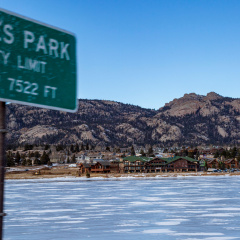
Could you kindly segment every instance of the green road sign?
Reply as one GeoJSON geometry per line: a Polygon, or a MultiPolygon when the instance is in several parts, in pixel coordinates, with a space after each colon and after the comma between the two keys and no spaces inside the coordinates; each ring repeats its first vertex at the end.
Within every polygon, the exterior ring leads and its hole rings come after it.
{"type": "Polygon", "coordinates": [[[77,93],[76,56],[76,40],[73,34],[68,32],[15,14],[2,9],[0,9],[0,101],[21,103],[27,105],[72,112],[77,111],[77,93]]]}

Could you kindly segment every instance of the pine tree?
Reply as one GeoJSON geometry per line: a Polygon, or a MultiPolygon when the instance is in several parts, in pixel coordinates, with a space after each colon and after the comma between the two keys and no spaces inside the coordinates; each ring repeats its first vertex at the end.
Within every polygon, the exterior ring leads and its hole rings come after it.
{"type": "Polygon", "coordinates": [[[143,149],[142,150],[141,148],[140,153],[143,157],[146,156],[146,155],[143,149]]]}
{"type": "Polygon", "coordinates": [[[27,162],[25,158],[22,160],[22,166],[26,166],[27,162]]]}
{"type": "Polygon", "coordinates": [[[89,144],[87,142],[86,146],[86,150],[89,150],[89,144]]]}
{"type": "Polygon", "coordinates": [[[40,165],[41,163],[41,161],[37,158],[35,158],[34,161],[34,165],[40,165]]]}
{"type": "Polygon", "coordinates": [[[27,167],[28,166],[32,166],[32,162],[29,158],[26,162],[27,167]]]}
{"type": "Polygon", "coordinates": [[[154,153],[151,145],[150,148],[148,150],[148,156],[150,157],[154,157],[154,153]]]}
{"type": "Polygon", "coordinates": [[[194,158],[194,152],[189,151],[187,156],[191,158],[194,158]]]}
{"type": "Polygon", "coordinates": [[[74,151],[74,146],[72,144],[70,147],[70,150],[72,153],[76,151],[74,151]]]}
{"type": "Polygon", "coordinates": [[[131,151],[131,156],[135,156],[135,151],[133,146],[132,144],[131,151]]]}
{"type": "Polygon", "coordinates": [[[50,147],[47,143],[44,148],[44,150],[48,150],[50,147]]]}
{"type": "Polygon", "coordinates": [[[207,161],[204,161],[204,170],[207,171],[208,169],[207,165],[207,161]]]}
{"type": "Polygon", "coordinates": [[[84,146],[82,142],[80,151],[84,151],[84,149],[85,151],[84,146]]]}
{"type": "Polygon", "coordinates": [[[39,152],[37,151],[34,152],[34,157],[37,158],[41,157],[40,156],[39,152]]]}
{"type": "Polygon", "coordinates": [[[44,151],[40,159],[42,165],[43,164],[47,164],[48,162],[49,160],[50,162],[50,159],[47,153],[44,151]]]}
{"type": "Polygon", "coordinates": [[[15,166],[15,163],[13,157],[9,154],[8,153],[7,158],[6,166],[9,167],[15,166]]]}
{"type": "Polygon", "coordinates": [[[21,157],[20,156],[19,152],[17,150],[16,156],[16,160],[15,160],[18,165],[19,165],[21,157]]]}
{"type": "Polygon", "coordinates": [[[235,158],[237,154],[237,148],[235,147],[231,150],[231,154],[230,152],[232,158],[235,158]]]}
{"type": "Polygon", "coordinates": [[[71,159],[71,162],[74,163],[76,162],[75,154],[74,153],[71,159]]]}
{"type": "Polygon", "coordinates": [[[218,158],[220,156],[219,151],[216,151],[215,155],[214,153],[214,158],[218,158]]]}
{"type": "Polygon", "coordinates": [[[77,143],[75,146],[75,151],[77,154],[80,150],[79,149],[79,145],[77,143]]]}
{"type": "Polygon", "coordinates": [[[197,151],[195,156],[195,160],[196,158],[198,160],[200,155],[199,152],[200,151],[197,151]]]}

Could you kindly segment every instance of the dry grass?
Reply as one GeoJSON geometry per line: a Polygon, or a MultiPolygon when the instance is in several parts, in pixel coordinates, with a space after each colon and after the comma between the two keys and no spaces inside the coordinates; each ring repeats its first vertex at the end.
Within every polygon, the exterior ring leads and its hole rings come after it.
{"type": "Polygon", "coordinates": [[[7,179],[28,179],[47,178],[64,177],[69,176],[79,176],[77,168],[70,168],[60,167],[46,168],[37,169],[33,167],[27,167],[29,168],[23,167],[25,168],[19,168],[19,171],[16,171],[6,172],[5,177],[7,179]],[[25,170],[28,169],[28,171],[25,170]]]}

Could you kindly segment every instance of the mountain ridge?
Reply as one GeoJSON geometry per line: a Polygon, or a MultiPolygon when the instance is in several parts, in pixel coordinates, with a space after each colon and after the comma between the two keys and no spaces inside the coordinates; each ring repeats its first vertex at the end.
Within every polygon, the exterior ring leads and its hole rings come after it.
{"type": "Polygon", "coordinates": [[[69,113],[14,104],[7,104],[7,126],[9,130],[7,137],[9,144],[17,143],[22,144],[26,143],[45,144],[65,144],[84,143],[88,142],[94,145],[102,144],[107,145],[116,145],[121,146],[135,144],[143,145],[148,144],[169,145],[177,145],[192,144],[196,145],[205,144],[240,144],[240,98],[233,98],[225,97],[213,92],[209,92],[206,96],[193,93],[185,94],[182,98],[174,99],[157,110],[144,108],[130,104],[126,104],[119,102],[104,100],[94,100],[80,99],[77,113],[69,113]]]}

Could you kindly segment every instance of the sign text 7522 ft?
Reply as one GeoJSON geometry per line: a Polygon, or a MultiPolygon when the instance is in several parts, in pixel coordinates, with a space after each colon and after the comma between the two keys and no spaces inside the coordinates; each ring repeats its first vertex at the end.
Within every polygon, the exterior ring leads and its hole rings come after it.
{"type": "Polygon", "coordinates": [[[0,101],[7,101],[47,108],[72,112],[76,111],[77,107],[77,97],[76,93],[77,89],[76,62],[76,41],[74,36],[70,33],[9,12],[0,8],[0,101]]]}

